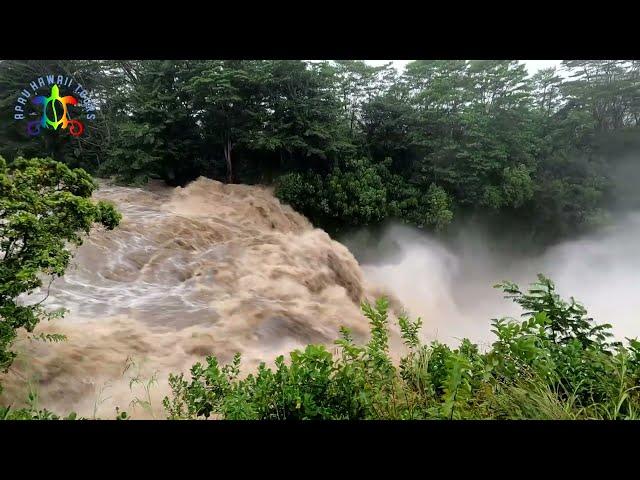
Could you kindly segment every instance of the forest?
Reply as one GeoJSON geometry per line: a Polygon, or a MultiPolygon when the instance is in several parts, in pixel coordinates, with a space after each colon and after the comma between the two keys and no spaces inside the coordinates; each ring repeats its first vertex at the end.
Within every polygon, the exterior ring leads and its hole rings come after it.
{"type": "MultiPolygon", "coordinates": [[[[372,66],[363,61],[241,60],[92,60],[2,61],[0,68],[0,369],[7,373],[17,356],[12,347],[20,329],[31,333],[39,322],[57,317],[39,304],[25,305],[17,298],[44,286],[43,276],[63,277],[74,255],[69,245],[80,245],[95,224],[115,230],[123,217],[111,203],[91,199],[98,185],[93,178],[110,178],[118,185],[141,186],[158,179],[171,186],[184,186],[202,176],[229,184],[272,186],[276,197],[331,235],[396,220],[438,235],[464,219],[481,219],[498,230],[507,223],[534,244],[546,245],[605,226],[615,211],[640,207],[638,188],[630,182],[640,146],[640,62],[616,60],[565,60],[560,70],[551,68],[529,75],[523,62],[508,60],[416,60],[399,73],[392,65],[372,66]],[[82,84],[95,108],[95,120],[86,123],[84,134],[76,137],[49,130],[31,138],[14,116],[15,101],[31,80],[48,73],[68,75],[82,84]]],[[[347,328],[340,329],[339,356],[316,344],[276,359],[274,370],[262,364],[249,376],[240,376],[240,354],[223,366],[213,354],[191,368],[189,380],[183,373],[172,374],[163,404],[168,418],[285,419],[523,419],[638,419],[640,404],[640,342],[613,340],[609,324],[597,324],[578,301],[561,299],[552,281],[541,274],[528,290],[507,281],[496,286],[524,310],[523,318],[493,320],[494,342],[487,351],[465,339],[455,348],[436,341],[426,344],[420,340],[421,320],[400,316],[398,322],[406,352],[397,363],[390,357],[388,301],[360,304],[371,332],[367,343],[357,343],[347,328]]],[[[0,419],[76,418],[76,414],[6,405],[0,407],[0,419]]],[[[41,341],[66,341],[63,335],[41,334],[41,341]]],[[[126,412],[118,410],[117,419],[129,418],[126,412]]]]}
{"type": "Polygon", "coordinates": [[[273,60],[155,61],[0,61],[0,154],[6,158],[46,156],[99,176],[116,175],[121,182],[136,185],[154,177],[179,186],[202,175],[226,182],[275,184],[277,196],[309,217],[315,224],[333,232],[356,225],[374,225],[390,218],[437,231],[459,218],[478,215],[519,225],[534,241],[547,242],[603,224],[611,207],[638,205],[635,188],[616,189],[614,175],[623,175],[629,159],[624,154],[638,148],[640,62],[564,60],[561,73],[549,68],[529,77],[523,63],[516,61],[423,60],[410,62],[402,74],[390,65],[373,67],[362,61],[323,61],[273,60]],[[43,72],[63,72],[76,78],[90,93],[100,112],[82,137],[59,136],[54,131],[29,139],[11,113],[18,91],[43,72]]]}

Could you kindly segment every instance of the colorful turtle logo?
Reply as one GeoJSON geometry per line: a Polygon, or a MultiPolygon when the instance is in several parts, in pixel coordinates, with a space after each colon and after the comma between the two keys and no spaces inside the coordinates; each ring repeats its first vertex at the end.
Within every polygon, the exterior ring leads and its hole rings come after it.
{"type": "Polygon", "coordinates": [[[80,121],[76,120],[70,120],[68,116],[67,104],[76,106],[78,102],[75,97],[71,96],[60,97],[59,93],[59,89],[57,85],[53,85],[51,91],[50,97],[38,96],[33,99],[32,103],[36,105],[43,105],[43,111],[41,120],[30,121],[27,125],[27,132],[31,137],[40,134],[40,128],[49,128],[51,125],[55,131],[61,125],[64,130],[69,126],[69,131],[72,136],[77,137],[83,133],[84,127],[80,121]],[[58,119],[58,112],[56,109],[56,102],[59,102],[63,107],[62,115],[58,119]],[[48,117],[47,108],[50,103],[54,118],[53,121],[48,117]]]}

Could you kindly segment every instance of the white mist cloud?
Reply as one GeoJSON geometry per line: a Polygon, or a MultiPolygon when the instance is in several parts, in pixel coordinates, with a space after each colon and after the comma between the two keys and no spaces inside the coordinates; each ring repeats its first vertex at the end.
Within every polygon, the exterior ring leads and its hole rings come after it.
{"type": "Polygon", "coordinates": [[[640,296],[638,292],[640,275],[640,212],[619,217],[611,227],[596,233],[562,243],[537,256],[507,254],[478,229],[468,228],[455,240],[444,244],[423,231],[399,225],[391,226],[378,238],[368,244],[356,235],[343,241],[360,260],[367,279],[386,288],[400,300],[413,317],[421,316],[424,322],[423,333],[426,340],[436,339],[455,346],[463,336],[486,345],[494,339],[490,331],[490,319],[507,316],[518,317],[521,311],[517,305],[503,298],[501,291],[493,288],[494,284],[507,280],[517,282],[523,290],[541,273],[554,281],[561,296],[566,299],[572,296],[586,307],[597,324],[610,323],[617,338],[640,337],[640,296]]]}

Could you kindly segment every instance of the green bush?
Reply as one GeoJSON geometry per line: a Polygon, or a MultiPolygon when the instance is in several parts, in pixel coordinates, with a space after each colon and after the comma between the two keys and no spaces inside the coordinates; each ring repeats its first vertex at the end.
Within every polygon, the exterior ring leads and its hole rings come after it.
{"type": "MultiPolygon", "coordinates": [[[[0,156],[0,371],[7,371],[16,356],[10,349],[20,327],[31,333],[40,320],[59,316],[62,312],[47,312],[40,303],[25,305],[17,300],[20,295],[29,294],[41,286],[43,277],[48,276],[52,279],[63,275],[71,259],[70,245],[81,245],[84,234],[88,234],[94,224],[101,224],[111,230],[119,223],[121,216],[111,204],[102,201],[93,202],[90,197],[97,186],[89,174],[81,169],[72,169],[61,163],[48,159],[35,158],[31,159],[18,158],[10,165],[0,156]]],[[[38,338],[56,341],[63,339],[60,335],[52,335],[38,338]]]]}
{"type": "Polygon", "coordinates": [[[541,275],[526,293],[510,282],[496,286],[526,310],[521,321],[506,318],[493,321],[495,341],[487,352],[481,352],[478,346],[465,338],[456,349],[437,342],[423,344],[419,337],[421,320],[397,319],[407,352],[396,366],[389,355],[388,302],[382,298],[374,306],[362,304],[363,312],[370,322],[371,334],[369,342],[364,345],[355,344],[348,330],[343,328],[337,344],[340,352],[336,358],[322,346],[314,345],[292,352],[287,363],[281,355],[276,360],[274,369],[261,365],[245,378],[240,378],[240,354],[229,364],[221,367],[215,357],[207,357],[205,365],[198,363],[192,367],[189,381],[182,374],[169,376],[172,395],[163,400],[170,419],[220,418],[225,419],[498,419],[636,419],[640,405],[640,342],[630,339],[626,347],[619,342],[610,342],[610,325],[595,325],[584,308],[573,299],[566,301],[558,297],[553,282],[541,275]]]}
{"type": "Polygon", "coordinates": [[[331,173],[323,178],[320,174],[309,172],[294,172],[279,177],[275,192],[279,199],[326,227],[345,225],[371,225],[376,224],[388,218],[396,218],[415,225],[432,227],[436,230],[441,230],[453,220],[453,213],[451,209],[452,200],[444,189],[432,182],[426,190],[413,185],[399,175],[391,174],[388,168],[390,161],[376,165],[364,158],[346,160],[339,166],[335,166],[331,173]]]}

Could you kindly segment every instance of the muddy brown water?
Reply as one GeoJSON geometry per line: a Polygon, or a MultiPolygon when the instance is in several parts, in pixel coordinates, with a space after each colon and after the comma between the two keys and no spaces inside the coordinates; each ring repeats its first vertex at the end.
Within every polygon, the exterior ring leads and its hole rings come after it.
{"type": "MultiPolygon", "coordinates": [[[[5,389],[0,402],[20,405],[30,387],[38,391],[39,405],[62,413],[71,410],[85,416],[114,417],[116,405],[138,418],[163,417],[161,399],[168,393],[167,374],[188,371],[192,364],[214,354],[223,362],[230,361],[236,351],[243,354],[244,371],[311,342],[332,345],[341,325],[351,328],[356,336],[364,340],[369,327],[358,306],[362,300],[373,300],[385,291],[365,283],[360,267],[350,251],[289,207],[280,203],[267,188],[242,185],[227,185],[203,177],[183,188],[170,188],[156,184],[140,189],[102,184],[94,198],[113,201],[124,216],[120,226],[111,232],[96,228],[77,251],[66,275],[52,283],[46,305],[52,309],[63,307],[68,311],[64,318],[40,325],[36,331],[66,334],[68,340],[61,343],[45,343],[21,337],[16,346],[20,356],[2,380],[5,389]],[[156,375],[157,381],[150,389],[152,411],[130,404],[136,398],[147,399],[143,385],[156,375]]],[[[26,298],[25,302],[38,301],[45,295],[41,290],[26,298]]]]}

